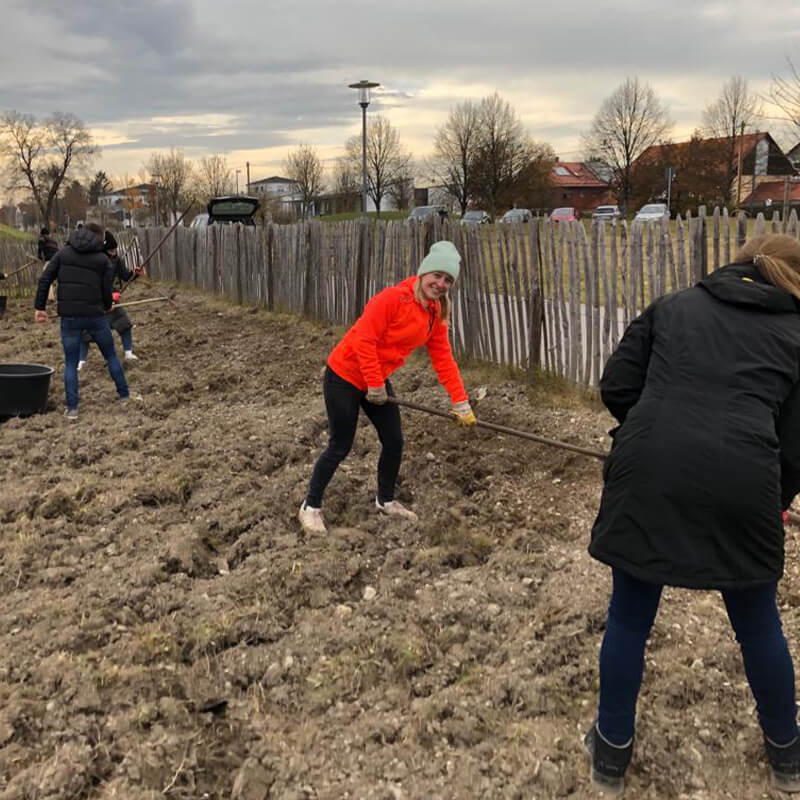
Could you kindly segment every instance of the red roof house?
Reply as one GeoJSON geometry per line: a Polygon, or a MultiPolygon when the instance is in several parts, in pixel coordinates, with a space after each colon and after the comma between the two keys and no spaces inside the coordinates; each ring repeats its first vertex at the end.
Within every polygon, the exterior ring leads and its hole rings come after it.
{"type": "Polygon", "coordinates": [[[580,162],[565,162],[558,160],[551,169],[550,177],[552,186],[551,204],[552,208],[563,207],[574,207],[580,212],[589,212],[600,205],[612,204],[616,203],[615,195],[608,182],[603,180],[584,163],[580,162]]]}

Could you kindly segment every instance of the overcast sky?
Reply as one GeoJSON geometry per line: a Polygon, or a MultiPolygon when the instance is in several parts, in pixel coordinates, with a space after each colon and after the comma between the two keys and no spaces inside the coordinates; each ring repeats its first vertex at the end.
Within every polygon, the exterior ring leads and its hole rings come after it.
{"type": "MultiPolygon", "coordinates": [[[[282,173],[286,154],[301,142],[312,143],[327,161],[341,154],[346,137],[361,132],[356,93],[346,85],[363,78],[381,82],[368,112],[387,115],[414,156],[428,155],[435,131],[457,102],[498,92],[514,106],[535,140],[549,142],[564,161],[581,159],[580,141],[601,101],[629,75],[648,81],[671,110],[678,141],[699,124],[701,111],[731,75],[743,75],[754,90],[767,91],[772,74],[785,74],[787,55],[800,65],[800,2],[793,0],[707,2],[703,0],[570,0],[563,2],[444,0],[337,0],[138,0],[118,6],[101,0],[2,0],[4,24],[0,30],[0,110],[14,109],[40,116],[59,110],[75,113],[90,126],[103,151],[95,166],[114,176],[135,176],[152,151],[176,147],[192,158],[216,152],[226,154],[230,167],[243,169],[249,159],[252,180],[282,173]]],[[[780,125],[767,121],[764,127],[779,133],[780,125]]]]}

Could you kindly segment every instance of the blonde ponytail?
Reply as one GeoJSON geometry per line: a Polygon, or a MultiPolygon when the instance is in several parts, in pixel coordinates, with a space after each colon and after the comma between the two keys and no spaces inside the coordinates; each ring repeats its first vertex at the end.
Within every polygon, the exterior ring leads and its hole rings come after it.
{"type": "Polygon", "coordinates": [[[748,241],[737,253],[735,259],[736,263],[752,263],[764,279],[800,299],[800,240],[785,234],[764,234],[748,241]]]}

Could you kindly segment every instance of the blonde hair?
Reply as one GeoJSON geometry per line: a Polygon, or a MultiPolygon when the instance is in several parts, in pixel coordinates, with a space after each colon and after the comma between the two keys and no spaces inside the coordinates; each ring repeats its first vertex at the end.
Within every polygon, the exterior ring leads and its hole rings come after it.
{"type": "MultiPolygon", "coordinates": [[[[436,301],[436,309],[439,320],[445,324],[449,324],[451,311],[451,301],[448,293],[436,301]]],[[[414,295],[416,299],[423,307],[427,307],[429,301],[422,292],[421,283],[421,276],[419,276],[414,285],[414,295]]]]}
{"type": "Polygon", "coordinates": [[[735,259],[736,263],[752,263],[764,279],[800,299],[800,240],[785,234],[763,234],[748,241],[737,253],[735,259]]]}

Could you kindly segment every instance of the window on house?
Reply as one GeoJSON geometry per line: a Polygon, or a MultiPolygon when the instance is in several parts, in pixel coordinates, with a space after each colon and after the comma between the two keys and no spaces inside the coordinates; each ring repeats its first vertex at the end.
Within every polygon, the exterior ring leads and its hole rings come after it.
{"type": "Polygon", "coordinates": [[[766,175],[767,171],[769,151],[769,143],[767,139],[762,139],[757,143],[756,147],[754,173],[756,175],[766,175]]]}
{"type": "Polygon", "coordinates": [[[557,166],[555,169],[556,174],[562,176],[568,176],[572,173],[566,168],[562,166],[557,166]]]}

